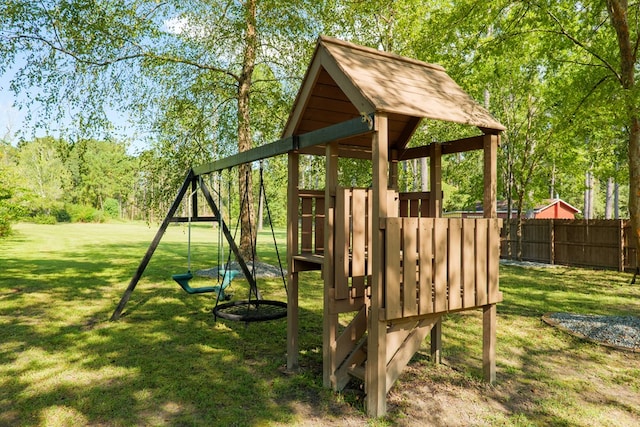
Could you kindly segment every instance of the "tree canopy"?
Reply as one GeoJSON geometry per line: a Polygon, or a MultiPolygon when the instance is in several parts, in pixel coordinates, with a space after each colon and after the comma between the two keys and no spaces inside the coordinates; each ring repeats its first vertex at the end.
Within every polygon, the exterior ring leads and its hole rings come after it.
{"type": "MultiPolygon", "coordinates": [[[[449,74],[506,125],[500,156],[500,197],[514,201],[514,210],[525,211],[541,200],[557,195],[578,206],[587,187],[585,173],[601,183],[612,181],[629,186],[629,214],[640,231],[640,127],[638,116],[637,61],[639,4],[620,0],[598,0],[589,2],[526,0],[469,0],[446,2],[433,0],[355,1],[332,0],[327,2],[255,0],[236,1],[44,0],[39,2],[9,0],[0,5],[0,73],[16,68],[10,89],[25,94],[26,108],[37,102],[44,107],[31,110],[32,123],[50,130],[67,126],[64,136],[75,150],[58,150],[64,161],[82,158],[84,162],[58,181],[95,181],[86,170],[92,161],[100,175],[100,163],[122,152],[101,153],[104,158],[80,157],[83,144],[99,144],[118,123],[109,123],[109,112],[120,111],[132,118],[129,125],[148,137],[148,151],[139,155],[139,175],[129,187],[146,182],[158,204],[172,196],[186,168],[272,141],[280,134],[318,34],[326,34],[445,66],[449,74]],[[84,134],[102,130],[101,138],[93,139],[84,134]],[[71,123],[61,119],[71,111],[71,123]]],[[[469,209],[479,200],[480,157],[472,155],[454,155],[444,161],[448,209],[469,209]]],[[[429,121],[414,136],[421,142],[444,140],[457,130],[429,121]]],[[[344,161],[341,177],[346,183],[367,184],[359,166],[344,161]]],[[[77,188],[74,197],[92,205],[114,191],[91,186],[93,193],[77,188]]],[[[303,159],[303,180],[310,185],[322,185],[313,159],[303,159]]],[[[420,180],[420,168],[416,162],[401,168],[403,182],[415,188],[420,180]]],[[[275,161],[268,167],[286,167],[275,161]]],[[[248,172],[239,170],[237,180],[248,172]]]]}

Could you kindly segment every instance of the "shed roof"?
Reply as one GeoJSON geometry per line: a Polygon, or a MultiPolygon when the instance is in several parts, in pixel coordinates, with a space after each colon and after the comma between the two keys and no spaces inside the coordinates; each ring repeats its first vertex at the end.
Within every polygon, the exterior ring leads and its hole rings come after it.
{"type": "Polygon", "coordinates": [[[540,212],[550,208],[555,205],[559,204],[565,207],[569,211],[576,213],[580,213],[582,211],[563,200],[559,198],[549,199],[545,200],[539,205],[533,208],[535,212],[540,212]]]}
{"type": "MultiPolygon", "coordinates": [[[[426,118],[476,126],[486,132],[497,133],[506,129],[469,95],[439,66],[327,37],[321,35],[283,134],[287,136],[305,133],[371,113],[382,112],[389,114],[390,146],[404,147],[422,118],[426,118]]],[[[360,137],[360,141],[350,141],[356,145],[370,145],[370,139],[360,137]]]]}

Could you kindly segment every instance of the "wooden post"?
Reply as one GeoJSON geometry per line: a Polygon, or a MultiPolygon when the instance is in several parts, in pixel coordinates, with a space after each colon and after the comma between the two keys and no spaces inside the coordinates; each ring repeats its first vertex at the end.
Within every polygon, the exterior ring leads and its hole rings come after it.
{"type": "MultiPolygon", "coordinates": [[[[430,165],[429,169],[430,179],[430,196],[429,200],[430,208],[430,213],[433,218],[441,218],[442,202],[442,177],[441,168],[442,146],[435,142],[429,145],[430,151],[430,165]]],[[[430,351],[431,361],[437,364],[441,363],[441,354],[442,342],[441,338],[442,330],[442,317],[440,317],[431,330],[430,351]]]]}
{"type": "Polygon", "coordinates": [[[499,140],[499,135],[489,134],[485,134],[483,137],[484,151],[484,185],[483,208],[484,218],[496,218],[497,200],[497,152],[499,140]]]}
{"type": "Polygon", "coordinates": [[[429,145],[430,149],[430,166],[429,170],[430,176],[430,196],[429,200],[430,206],[430,212],[431,216],[437,218],[441,217],[442,205],[442,177],[441,168],[442,146],[438,143],[434,142],[429,145]]]}
{"type": "Polygon", "coordinates": [[[371,301],[370,314],[368,320],[368,340],[365,387],[367,412],[370,416],[377,417],[386,415],[386,354],[387,350],[386,339],[386,320],[384,320],[383,311],[385,276],[384,234],[381,228],[381,220],[387,217],[388,189],[388,118],[386,114],[376,114],[373,138],[372,162],[373,172],[372,241],[371,262],[372,266],[371,301]]]}
{"type": "Polygon", "coordinates": [[[325,207],[324,246],[324,263],[323,267],[324,287],[323,322],[323,385],[328,388],[337,386],[334,376],[337,366],[337,362],[335,358],[335,347],[338,334],[338,315],[330,313],[333,302],[335,271],[334,249],[335,217],[335,199],[338,176],[338,145],[336,141],[326,145],[325,207]]]}
{"type": "Polygon", "coordinates": [[[287,200],[287,279],[288,283],[287,290],[287,371],[294,371],[298,369],[298,354],[299,348],[298,339],[299,323],[298,302],[299,298],[298,293],[298,272],[294,270],[294,263],[293,256],[298,252],[298,201],[299,197],[298,193],[299,177],[299,154],[291,151],[288,155],[288,177],[287,200]]]}
{"type": "MultiPolygon", "coordinates": [[[[484,157],[484,185],[483,212],[485,218],[497,218],[497,152],[499,141],[499,135],[489,134],[483,135],[484,157]]],[[[496,364],[495,357],[497,312],[496,303],[483,306],[483,374],[485,381],[491,383],[495,381],[496,375],[496,364]]],[[[499,279],[491,273],[491,266],[489,266],[489,282],[499,279]]],[[[489,257],[489,262],[494,262],[493,258],[489,257]]],[[[493,283],[489,283],[490,290],[493,283]]],[[[491,301],[492,296],[488,295],[491,301]]]]}
{"type": "Polygon", "coordinates": [[[485,381],[492,384],[496,378],[496,365],[495,361],[496,355],[496,333],[497,313],[496,304],[491,304],[483,307],[483,376],[485,381]]]}

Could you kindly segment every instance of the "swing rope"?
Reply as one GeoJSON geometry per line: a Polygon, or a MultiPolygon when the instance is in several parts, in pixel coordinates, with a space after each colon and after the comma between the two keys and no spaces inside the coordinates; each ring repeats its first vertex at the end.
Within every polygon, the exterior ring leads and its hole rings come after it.
{"type": "Polygon", "coordinates": [[[260,193],[263,198],[265,207],[267,214],[276,253],[281,276],[286,295],[288,295],[288,290],[286,280],[278,247],[275,234],[271,213],[266,195],[266,192],[264,187],[263,170],[263,163],[264,162],[260,161],[260,193]]]}
{"type": "MultiPolygon", "coordinates": [[[[219,300],[217,301],[213,311],[214,318],[221,317],[229,320],[249,322],[274,320],[286,317],[287,313],[287,306],[286,302],[262,299],[257,287],[256,274],[257,230],[255,232],[250,220],[249,222],[249,228],[252,259],[252,272],[253,280],[250,284],[249,296],[248,300],[240,301],[234,301],[222,304],[218,304],[219,300]],[[256,296],[252,300],[252,294],[256,296]]],[[[286,293],[288,293],[284,272],[281,259],[277,245],[270,211],[266,197],[266,193],[264,189],[263,165],[260,161],[260,178],[259,193],[260,197],[264,196],[265,205],[271,228],[282,279],[286,293]]],[[[233,238],[235,239],[242,215],[242,211],[246,203],[248,217],[251,218],[251,209],[248,196],[249,188],[249,171],[247,171],[245,178],[244,194],[240,208],[240,212],[233,238]]]]}

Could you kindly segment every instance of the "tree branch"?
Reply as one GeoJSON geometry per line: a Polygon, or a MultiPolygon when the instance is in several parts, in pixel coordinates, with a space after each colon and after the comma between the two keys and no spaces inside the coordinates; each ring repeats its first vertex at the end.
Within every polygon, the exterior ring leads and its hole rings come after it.
{"type": "Polygon", "coordinates": [[[65,48],[62,43],[57,44],[40,36],[18,35],[11,38],[19,40],[22,39],[39,42],[47,46],[51,49],[61,53],[70,57],[75,61],[82,64],[98,67],[107,67],[118,63],[136,59],[145,58],[157,60],[163,62],[187,65],[202,70],[217,72],[228,76],[237,82],[239,82],[240,77],[228,70],[218,67],[200,63],[185,58],[181,58],[167,55],[156,54],[151,52],[145,52],[142,47],[132,43],[130,43],[142,52],[116,57],[112,59],[97,60],[89,59],[81,56],[75,52],[65,48]]]}
{"type": "Polygon", "coordinates": [[[595,51],[591,49],[583,43],[568,32],[564,27],[560,21],[552,12],[547,10],[548,16],[559,26],[560,30],[559,34],[563,35],[567,38],[573,43],[578,46],[591,55],[596,58],[620,81],[621,81],[621,76],[609,62],[595,51]]]}

